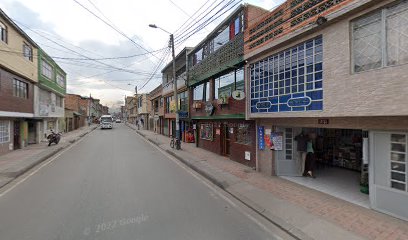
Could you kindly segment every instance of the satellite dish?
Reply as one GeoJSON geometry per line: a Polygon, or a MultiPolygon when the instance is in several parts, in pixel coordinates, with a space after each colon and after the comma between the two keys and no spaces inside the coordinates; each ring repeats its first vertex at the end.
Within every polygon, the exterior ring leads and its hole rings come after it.
{"type": "Polygon", "coordinates": [[[245,98],[245,93],[243,91],[239,90],[236,90],[232,92],[232,98],[236,100],[241,100],[245,98]]]}

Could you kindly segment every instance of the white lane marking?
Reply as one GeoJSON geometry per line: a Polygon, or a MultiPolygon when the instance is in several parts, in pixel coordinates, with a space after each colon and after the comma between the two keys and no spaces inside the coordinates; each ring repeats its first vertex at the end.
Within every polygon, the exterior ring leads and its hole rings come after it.
{"type": "MultiPolygon", "coordinates": [[[[257,219],[249,214],[239,207],[239,206],[226,196],[220,192],[220,190],[216,188],[214,184],[210,182],[202,176],[197,173],[185,165],[183,164],[177,159],[162,149],[158,146],[147,140],[147,139],[136,132],[139,136],[141,138],[152,146],[158,150],[164,155],[169,158],[173,162],[185,170],[195,178],[205,185],[209,188],[220,197],[232,206],[259,226],[265,231],[269,233],[269,234],[277,239],[283,239],[275,233],[270,229],[267,227],[257,219]]],[[[244,207],[248,209],[248,211],[254,211],[249,208],[243,204],[242,203],[243,207],[244,207]]]]}
{"type": "MultiPolygon", "coordinates": [[[[39,165],[39,167],[34,167],[35,169],[30,171],[33,171],[28,174],[28,175],[21,179],[9,188],[4,191],[0,193],[0,198],[12,190],[25,181],[30,177],[37,173],[39,171],[44,167],[48,165],[64,153],[72,148],[82,141],[89,133],[87,135],[78,140],[74,143],[65,149],[64,149],[59,153],[53,156],[39,165]]],[[[10,183],[13,184],[13,182],[10,183]]]]}

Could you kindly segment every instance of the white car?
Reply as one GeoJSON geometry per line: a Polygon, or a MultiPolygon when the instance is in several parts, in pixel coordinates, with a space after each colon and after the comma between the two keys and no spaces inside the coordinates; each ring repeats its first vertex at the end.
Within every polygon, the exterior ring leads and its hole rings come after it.
{"type": "Polygon", "coordinates": [[[121,119],[116,119],[115,123],[116,122],[117,123],[121,123],[121,119]]]}

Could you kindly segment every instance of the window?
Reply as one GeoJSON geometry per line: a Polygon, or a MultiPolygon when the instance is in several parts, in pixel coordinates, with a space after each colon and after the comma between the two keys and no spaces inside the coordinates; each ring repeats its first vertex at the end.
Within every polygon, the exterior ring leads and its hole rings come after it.
{"type": "Polygon", "coordinates": [[[292,160],[293,158],[293,135],[292,128],[286,128],[285,131],[285,159],[288,160],[292,160]]]}
{"type": "Polygon", "coordinates": [[[193,100],[200,101],[204,100],[203,99],[204,87],[204,83],[194,87],[193,92],[193,100]]]}
{"type": "Polygon", "coordinates": [[[183,92],[178,94],[179,104],[179,110],[182,111],[188,111],[188,92],[186,91],[183,92]]]}
{"type": "Polygon", "coordinates": [[[353,48],[353,68],[354,72],[360,72],[383,67],[408,63],[408,30],[406,27],[408,23],[408,1],[400,1],[400,2],[392,6],[385,8],[363,17],[352,22],[353,40],[352,38],[353,48]]]}
{"type": "Polygon", "coordinates": [[[59,73],[57,73],[56,80],[58,85],[62,87],[66,86],[65,85],[65,77],[59,73]]]}
{"type": "Polygon", "coordinates": [[[226,27],[221,33],[214,38],[214,51],[218,50],[220,48],[225,44],[229,42],[229,27],[226,27]]]}
{"type": "Polygon", "coordinates": [[[48,78],[48,79],[52,79],[52,74],[53,70],[50,64],[43,59],[42,58],[41,71],[42,75],[48,78]]]}
{"type": "Polygon", "coordinates": [[[200,124],[200,138],[206,140],[213,140],[213,124],[211,123],[206,123],[204,124],[200,124]]]}
{"type": "Polygon", "coordinates": [[[234,34],[236,35],[241,32],[241,16],[239,16],[235,19],[234,23],[235,27],[234,25],[234,34]]]}
{"type": "Polygon", "coordinates": [[[248,124],[239,124],[237,128],[236,129],[236,143],[251,145],[252,143],[252,134],[256,134],[251,132],[250,125],[248,124]]]}
{"type": "Polygon", "coordinates": [[[2,120],[0,120],[0,143],[5,143],[10,141],[10,121],[2,120]]]}
{"type": "Polygon", "coordinates": [[[7,29],[5,25],[1,22],[0,23],[0,40],[6,43],[7,43],[7,29]]]}
{"type": "Polygon", "coordinates": [[[25,58],[30,61],[33,61],[33,50],[31,46],[26,43],[23,43],[23,52],[24,58],[25,58]]]}
{"type": "Polygon", "coordinates": [[[391,134],[391,141],[390,164],[390,184],[391,188],[392,188],[404,191],[408,191],[407,186],[407,135],[403,134],[391,134]]]}
{"type": "Polygon", "coordinates": [[[61,107],[63,107],[63,98],[59,96],[56,96],[56,106],[61,107]]]}
{"type": "Polygon", "coordinates": [[[13,81],[13,95],[16,97],[24,98],[28,98],[28,84],[22,81],[15,79],[13,81]]]}
{"type": "Polygon", "coordinates": [[[172,112],[171,109],[171,103],[173,100],[173,96],[168,96],[170,97],[166,97],[166,113],[168,113],[172,112]]]}
{"type": "Polygon", "coordinates": [[[208,82],[206,82],[205,85],[205,87],[206,85],[204,94],[205,96],[205,101],[209,101],[210,99],[210,91],[211,91],[210,87],[210,83],[208,82]]]}
{"type": "Polygon", "coordinates": [[[163,107],[164,98],[162,96],[160,99],[160,107],[163,107]]]}
{"type": "MultiPolygon", "coordinates": [[[[268,112],[290,112],[319,111],[323,110],[323,40],[322,35],[307,41],[270,56],[251,65],[250,68],[250,81],[251,113],[268,112]]],[[[243,80],[243,73],[239,73],[243,80]]]]}
{"type": "Polygon", "coordinates": [[[237,90],[244,90],[244,81],[243,68],[241,68],[236,70],[231,72],[220,77],[215,79],[215,94],[214,98],[217,99],[221,97],[219,96],[231,96],[232,91],[237,90]],[[236,78],[235,80],[235,76],[236,74],[236,78]]]}

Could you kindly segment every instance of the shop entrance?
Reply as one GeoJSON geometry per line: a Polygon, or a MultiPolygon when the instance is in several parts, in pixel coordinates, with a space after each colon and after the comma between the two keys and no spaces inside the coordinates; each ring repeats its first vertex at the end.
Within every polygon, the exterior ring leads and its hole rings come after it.
{"type": "Polygon", "coordinates": [[[230,129],[228,125],[228,123],[226,123],[222,125],[222,138],[221,142],[222,146],[221,145],[222,150],[222,154],[226,156],[229,156],[230,154],[230,129]]]}
{"type": "Polygon", "coordinates": [[[284,144],[282,151],[275,151],[275,155],[277,170],[277,175],[281,176],[286,179],[300,184],[329,194],[365,207],[369,207],[369,199],[367,194],[360,192],[368,190],[368,170],[363,163],[363,130],[343,129],[305,128],[280,128],[279,131],[283,132],[283,138],[284,144]],[[315,177],[302,176],[310,169],[315,177]],[[312,148],[314,154],[307,154],[310,147],[312,148]],[[305,167],[301,167],[305,161],[305,167]]]}
{"type": "Polygon", "coordinates": [[[20,141],[20,121],[14,121],[14,132],[13,130],[14,134],[13,136],[14,140],[13,142],[14,148],[14,150],[19,149],[21,148],[20,141]]]}

